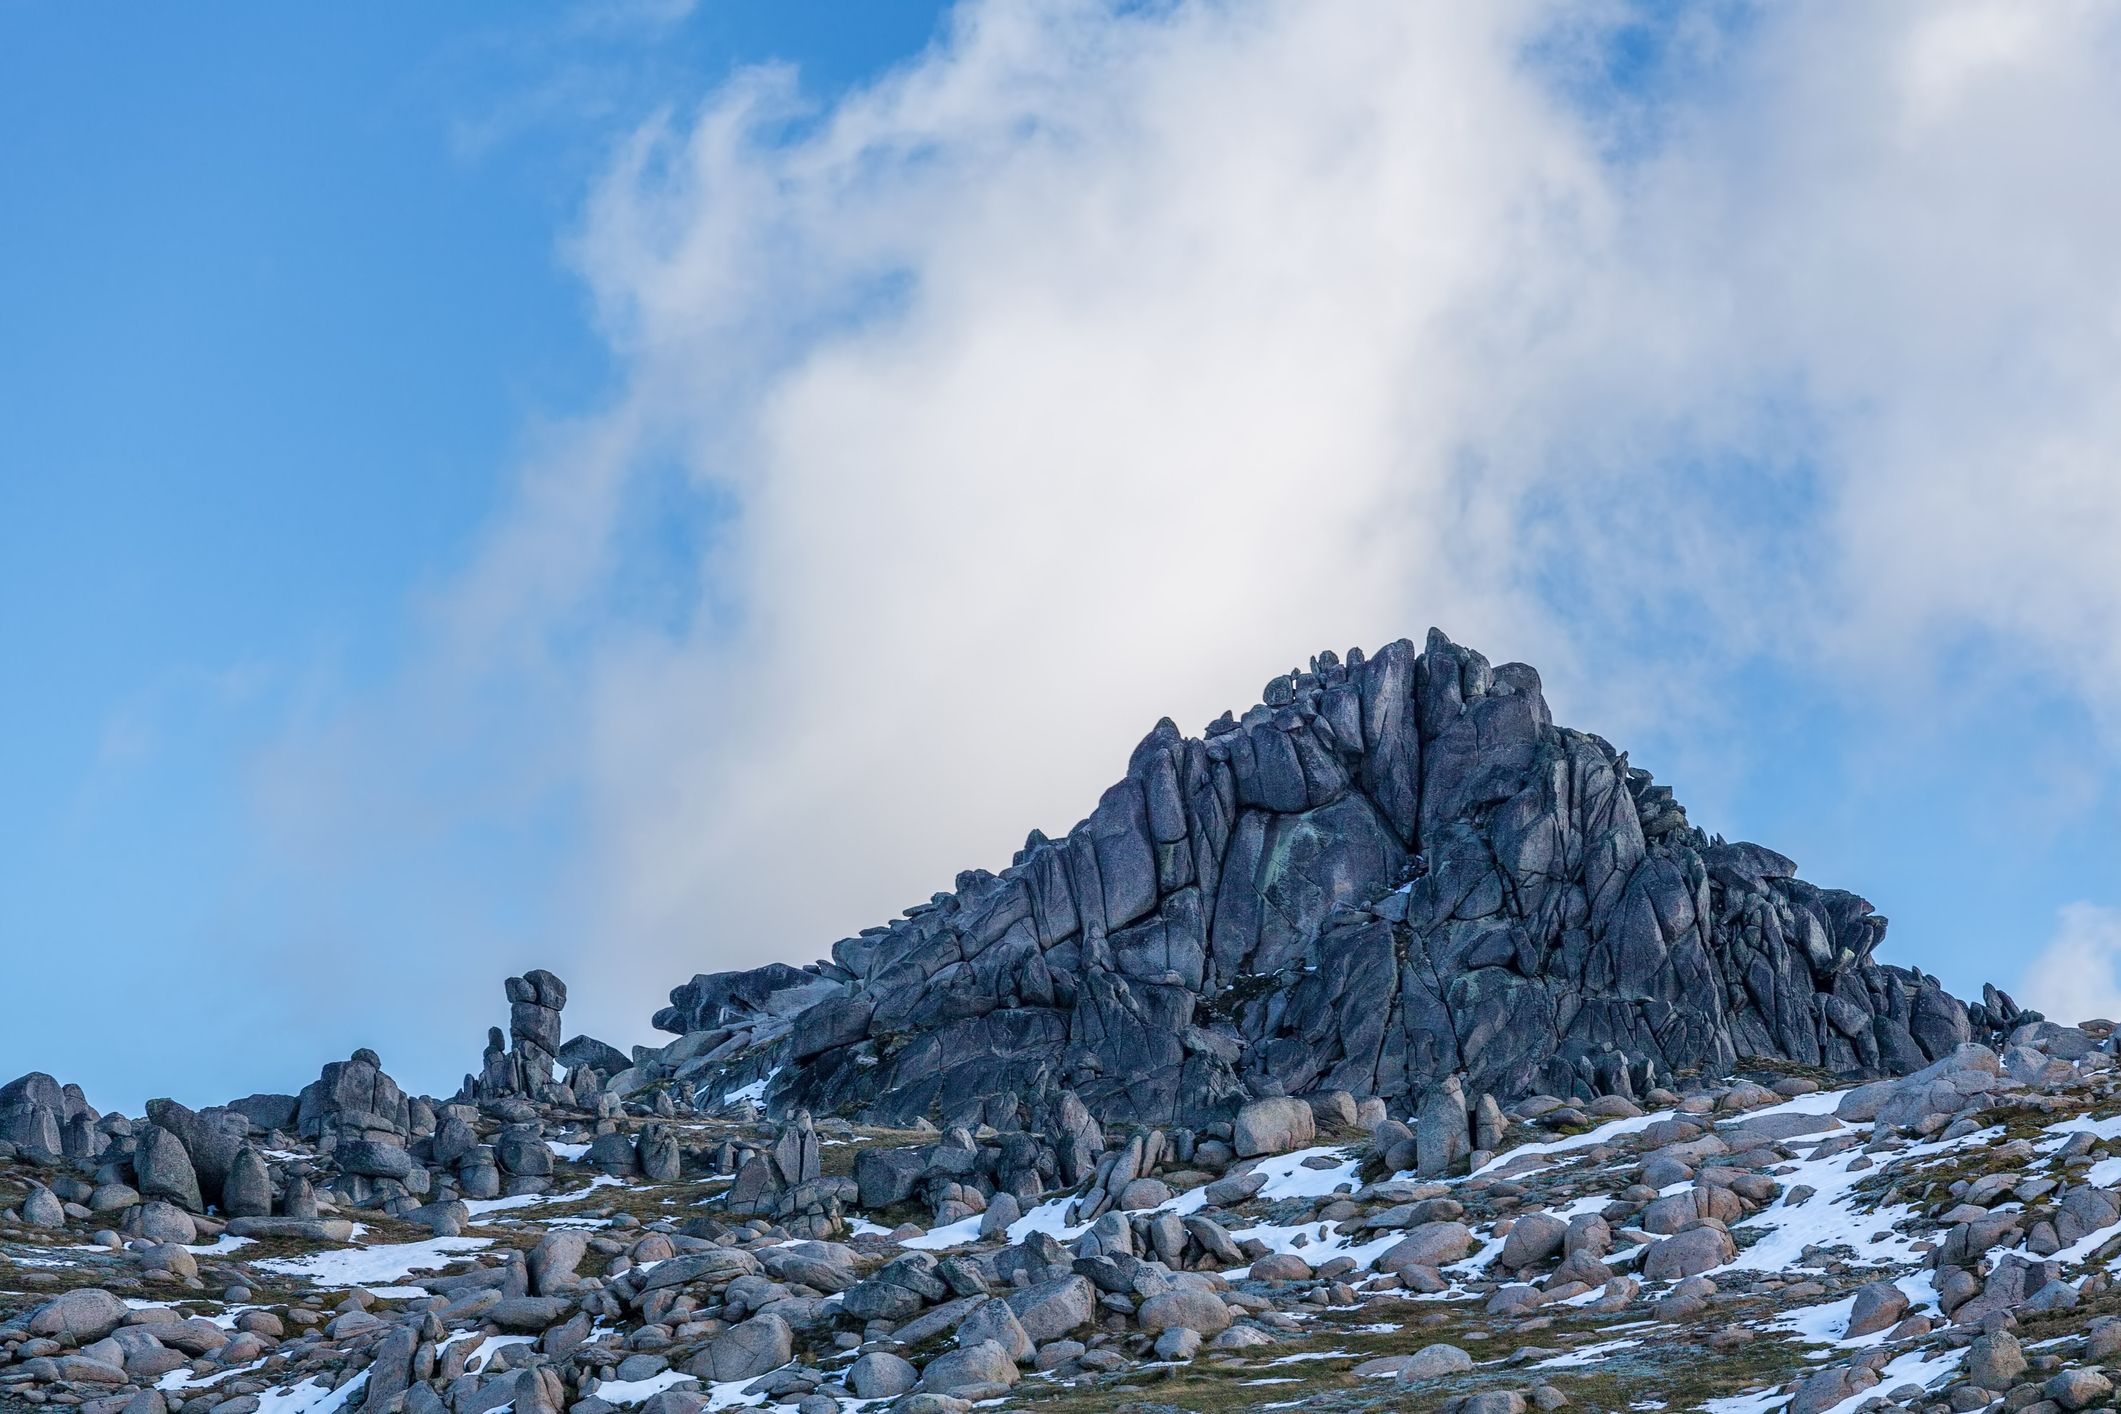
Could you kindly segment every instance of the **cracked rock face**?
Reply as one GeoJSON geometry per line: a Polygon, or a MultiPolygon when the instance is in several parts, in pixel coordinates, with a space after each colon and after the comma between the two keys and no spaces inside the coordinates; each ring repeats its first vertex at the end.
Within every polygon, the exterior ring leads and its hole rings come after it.
{"type": "MultiPolygon", "coordinates": [[[[655,1020],[677,1033],[722,1032],[721,1048],[769,1048],[779,1068],[769,1103],[878,1122],[1013,1123],[1072,1091],[1098,1120],[1196,1127],[1229,1118],[1251,1097],[1343,1090],[1408,1109],[1449,1076],[1469,1095],[1635,1096],[1678,1069],[1722,1072],[1743,1056],[1773,1057],[1860,1075],[1918,1070],[1971,1037],[1969,1011],[1927,976],[1872,960],[1886,924],[1860,896],[1804,882],[1789,859],[1757,844],[1727,843],[1692,826],[1669,792],[1598,736],[1554,725],[1533,668],[1489,661],[1432,629],[1424,649],[1401,639],[1371,656],[1325,654],[1266,685],[1262,704],[1191,739],[1161,721],[1087,818],[1058,840],[1034,832],[1007,870],[963,872],[952,891],[833,947],[830,962],[696,977],[655,1020]]],[[[2007,998],[1974,1013],[1984,1028],[2006,1020],[2007,998]]]]}

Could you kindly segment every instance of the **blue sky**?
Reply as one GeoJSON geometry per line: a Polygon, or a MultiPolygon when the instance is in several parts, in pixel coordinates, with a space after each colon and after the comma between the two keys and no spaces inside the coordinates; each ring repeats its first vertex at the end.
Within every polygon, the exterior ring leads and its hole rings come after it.
{"type": "Polygon", "coordinates": [[[2099,64],[2121,48],[2097,16],[2033,24],[1972,0],[1920,13],[1522,9],[1357,16],[1273,4],[806,7],[703,3],[339,12],[260,7],[134,17],[124,44],[60,7],[0,17],[0,638],[0,940],[8,979],[0,1073],[48,1068],[107,1106],[299,1088],[323,1061],[372,1043],[408,1084],[445,1091],[475,1058],[506,973],[548,964],[570,979],[582,1025],[629,1043],[668,987],[713,966],[796,960],[1080,814],[1160,713],[1193,730],[1307,652],[1444,628],[1542,669],[1562,720],[1603,732],[1677,788],[1700,825],[1772,844],[1894,918],[1886,953],[1968,991],[1991,979],[2121,1007],[2121,842],[2117,441],[2110,198],[2078,179],[2121,127],[2099,64]]]}
{"type": "MultiPolygon", "coordinates": [[[[11,666],[0,749],[8,806],[0,812],[0,935],[19,986],[0,1032],[0,1069],[56,1068],[107,1091],[185,1054],[171,1081],[194,1099],[289,1085],[365,1033],[359,1017],[332,1012],[328,973],[298,957],[313,945],[360,951],[356,933],[272,897],[244,782],[247,760],[305,701],[394,670],[419,597],[466,557],[539,422],[595,405],[613,374],[561,245],[596,168],[631,124],[750,63],[793,62],[824,92],[919,50],[937,21],[933,4],[867,3],[821,20],[776,4],[732,2],[661,22],[651,7],[604,6],[604,23],[571,6],[395,7],[391,13],[255,5],[131,16],[124,41],[60,7],[12,7],[0,26],[0,184],[0,380],[9,389],[0,467],[0,653],[11,666]],[[116,1039],[66,998],[78,986],[149,1026],[205,1010],[261,1029],[242,1049],[116,1039]],[[323,1035],[274,1024],[286,996],[258,973],[295,978],[323,1035]]],[[[471,1010],[459,1050],[473,1058],[486,1018],[471,1010]]],[[[498,999],[498,976],[485,959],[468,972],[498,999]]]]}

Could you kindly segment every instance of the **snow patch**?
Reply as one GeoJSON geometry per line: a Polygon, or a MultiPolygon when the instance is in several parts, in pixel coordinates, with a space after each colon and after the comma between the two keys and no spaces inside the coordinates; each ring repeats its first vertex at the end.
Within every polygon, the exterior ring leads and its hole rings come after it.
{"type": "Polygon", "coordinates": [[[465,1203],[467,1211],[475,1217],[497,1212],[513,1211],[551,1204],[562,1204],[585,1200],[597,1189],[621,1184],[623,1180],[609,1175],[597,1175],[583,1188],[556,1193],[526,1194],[483,1200],[470,1200],[465,1203]]]}
{"type": "Polygon", "coordinates": [[[640,1380],[604,1382],[595,1388],[594,1397],[614,1405],[629,1405],[641,1403],[653,1395],[694,1377],[672,1368],[640,1380]]]}
{"type": "Polygon", "coordinates": [[[364,1371],[335,1389],[325,1388],[313,1377],[287,1389],[266,1391],[258,1395],[259,1405],[258,1414],[333,1414],[342,1409],[365,1387],[370,1376],[364,1371]]]}
{"type": "Polygon", "coordinates": [[[367,1286],[377,1283],[388,1284],[414,1271],[428,1271],[446,1268],[464,1255],[493,1245],[489,1237],[437,1237],[418,1242],[324,1251],[296,1257],[262,1259],[254,1264],[261,1270],[305,1279],[328,1286],[367,1286]]]}

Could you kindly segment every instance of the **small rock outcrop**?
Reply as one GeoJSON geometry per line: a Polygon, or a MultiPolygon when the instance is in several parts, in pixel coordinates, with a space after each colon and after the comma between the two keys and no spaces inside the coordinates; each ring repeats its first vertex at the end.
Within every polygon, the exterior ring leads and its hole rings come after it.
{"type": "Polygon", "coordinates": [[[541,1097],[553,1081],[553,1072],[562,1048],[561,1013],[568,997],[564,982],[547,970],[535,969],[522,976],[506,978],[505,988],[510,1007],[509,1024],[505,1043],[500,1027],[490,1028],[481,1070],[473,1087],[480,1100],[508,1096],[541,1097]]]}
{"type": "Polygon", "coordinates": [[[605,1081],[628,1068],[629,1059],[614,1047],[591,1036],[577,1036],[562,1044],[562,1015],[567,999],[567,984],[547,969],[534,969],[521,976],[506,978],[505,991],[510,1010],[508,1031],[490,1027],[479,1074],[466,1076],[458,1100],[485,1105],[511,1099],[595,1106],[605,1081]]]}
{"type": "Polygon", "coordinates": [[[0,1142],[7,1142],[24,1151],[71,1159],[91,1159],[101,1153],[104,1141],[96,1126],[100,1116],[89,1106],[79,1085],[61,1084],[49,1074],[34,1071],[0,1087],[0,1142]]]}

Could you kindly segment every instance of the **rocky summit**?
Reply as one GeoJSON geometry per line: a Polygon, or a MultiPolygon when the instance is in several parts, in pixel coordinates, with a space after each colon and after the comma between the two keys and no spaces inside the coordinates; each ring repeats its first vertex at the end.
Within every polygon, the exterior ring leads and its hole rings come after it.
{"type": "Polygon", "coordinates": [[[1064,838],[1033,833],[1008,869],[961,873],[953,890],[833,946],[829,962],[698,976],[654,1020],[771,1080],[769,1103],[878,1123],[1035,1124],[1068,1094],[1104,1123],[1198,1126],[1232,1116],[1248,1098],[1339,1090],[1408,1107],[1454,1084],[1465,1096],[1639,1096],[1675,1074],[1725,1072],[1742,1058],[1773,1058],[1850,1075],[1908,1073],[2010,1023],[1997,993],[1971,1012],[1922,973],[1874,961],[1886,923],[1861,896],[1804,882],[1791,860],[1759,844],[1725,842],[1691,825],[1670,791],[1596,735],[1554,725],[1533,668],[1489,661],[1432,629],[1422,650],[1403,639],[1372,655],[1326,653],[1267,684],[1260,704],[1189,739],[1165,719],[1131,753],[1124,776],[1064,838]]]}
{"type": "Polygon", "coordinates": [[[2114,1408],[2121,1358],[2121,1079],[2113,1020],[2057,1025],[1993,990],[1964,1006],[1923,975],[1874,960],[1884,923],[1860,897],[1804,883],[1784,856],[1699,832],[1665,791],[1599,738],[1552,725],[1535,675],[1432,636],[1275,678],[1262,705],[1191,740],[1161,724],[1083,824],[832,950],[831,961],[695,977],[656,1018],[676,1039],[627,1051],[566,1029],[567,985],[542,968],[505,980],[478,1064],[446,1098],[408,1092],[369,1048],[323,1064],[312,1080],[200,1109],[157,1098],[138,1116],[99,1112],[80,1088],[38,1071],[0,1087],[0,1408],[135,1414],[673,1414],[779,1407],[795,1414],[1295,1410],[1344,1414],[1698,1410],[1708,1414],[2048,1414],[2114,1408]]]}

